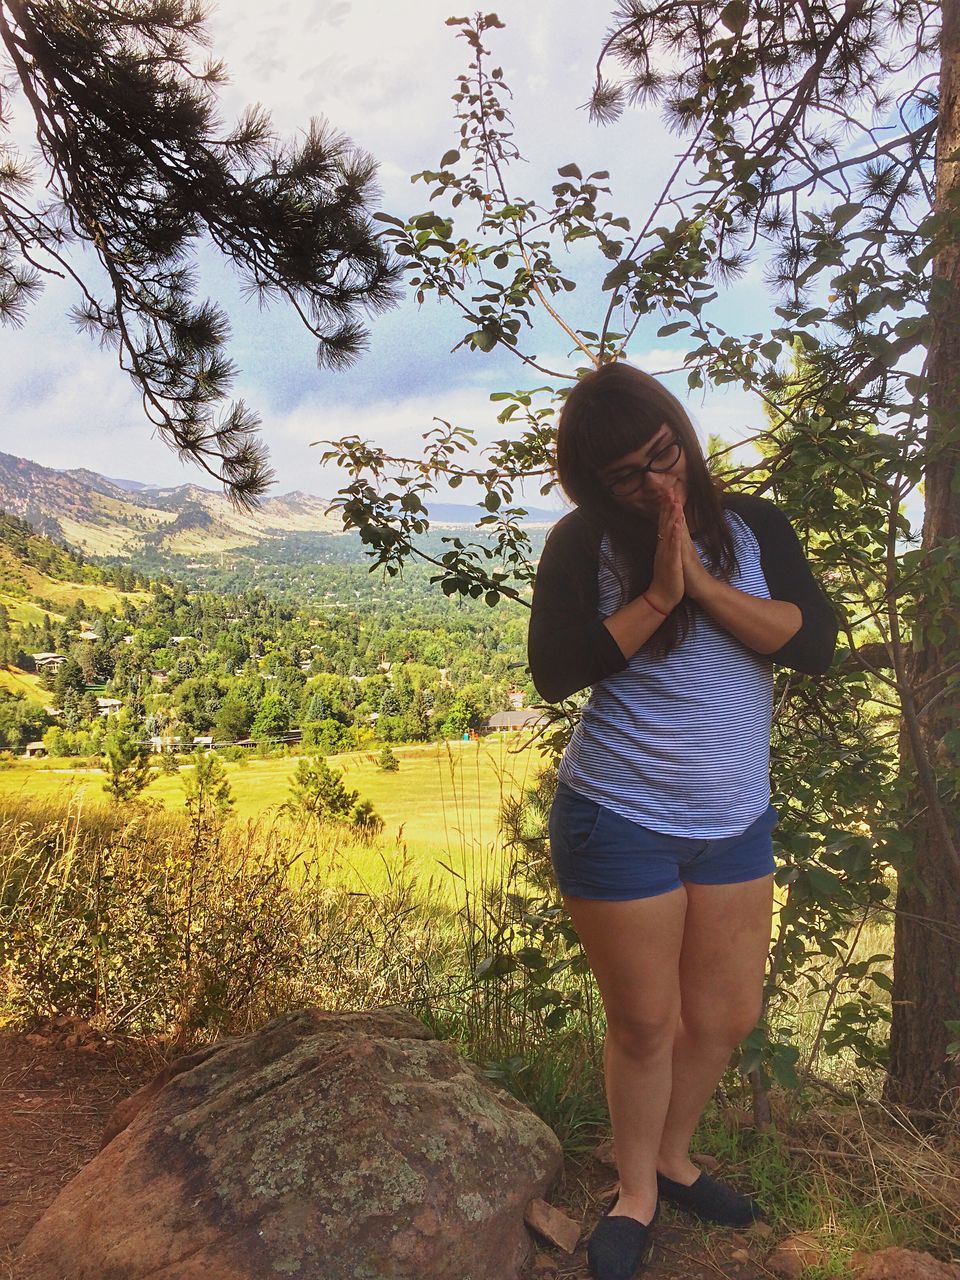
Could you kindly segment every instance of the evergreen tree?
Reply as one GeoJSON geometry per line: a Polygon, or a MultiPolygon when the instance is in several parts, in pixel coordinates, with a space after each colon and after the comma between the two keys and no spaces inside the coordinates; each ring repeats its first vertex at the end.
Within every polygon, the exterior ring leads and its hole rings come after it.
{"type": "Polygon", "coordinates": [[[392,686],[387,685],[383,692],[379,704],[378,710],[381,717],[389,717],[398,716],[401,712],[401,705],[396,693],[392,686]]]}
{"type": "Polygon", "coordinates": [[[82,696],[85,691],[86,683],[83,671],[78,661],[72,656],[62,665],[55,678],[53,692],[57,704],[63,708],[68,692],[72,692],[78,697],[82,696]]]}
{"type": "Polygon", "coordinates": [[[224,764],[216,753],[197,750],[190,756],[189,763],[193,766],[182,774],[182,783],[185,795],[184,805],[197,833],[204,833],[222,822],[234,802],[231,788],[224,764]]]}
{"type": "Polygon", "coordinates": [[[103,788],[116,803],[126,803],[136,798],[150,783],[154,775],[147,747],[143,743],[136,741],[125,727],[119,725],[106,736],[103,745],[103,760],[107,777],[103,788]]]}
{"type": "Polygon", "coordinates": [[[331,768],[322,757],[302,758],[298,763],[290,782],[291,799],[287,806],[292,810],[319,819],[332,819],[350,824],[368,833],[372,833],[382,828],[382,822],[368,801],[361,799],[358,792],[345,787],[341,773],[331,768]]]}
{"type": "Polygon", "coordinates": [[[403,719],[404,733],[407,738],[414,741],[426,741],[430,736],[429,704],[422,688],[418,688],[414,694],[409,707],[403,719]]]}
{"type": "Polygon", "coordinates": [[[80,698],[73,688],[68,688],[61,702],[61,725],[66,731],[74,732],[80,727],[82,720],[80,698]]]}
{"type": "MultiPolygon", "coordinates": [[[[322,122],[312,121],[298,144],[277,145],[266,112],[255,106],[225,135],[216,117],[216,90],[227,74],[217,61],[196,62],[205,38],[203,5],[190,0],[1,0],[0,40],[5,88],[16,84],[34,118],[40,179],[36,200],[30,198],[30,168],[9,149],[0,198],[0,319],[20,324],[46,273],[67,276],[78,288],[77,320],[84,329],[118,351],[120,365],[138,385],[151,425],[168,444],[218,478],[238,501],[253,501],[271,482],[257,416],[240,401],[218,414],[235,370],[225,354],[229,325],[222,309],[196,296],[195,252],[208,238],[264,301],[286,299],[317,339],[320,362],[336,368],[353,360],[365,341],[358,313],[390,303],[393,272],[365,211],[373,195],[374,162],[322,122]],[[71,241],[89,252],[71,252],[71,241]]],[[[4,110],[0,129],[11,129],[10,110],[4,110]]]]}

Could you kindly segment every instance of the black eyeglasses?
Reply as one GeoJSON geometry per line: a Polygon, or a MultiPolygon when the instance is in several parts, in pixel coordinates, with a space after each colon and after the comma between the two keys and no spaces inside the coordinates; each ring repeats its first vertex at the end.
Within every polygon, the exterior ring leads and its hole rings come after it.
{"type": "Polygon", "coordinates": [[[607,490],[617,497],[629,497],[641,489],[648,473],[665,473],[670,471],[677,465],[682,453],[682,446],[675,437],[655,453],[646,465],[639,467],[631,467],[620,472],[611,480],[602,482],[607,490]]]}

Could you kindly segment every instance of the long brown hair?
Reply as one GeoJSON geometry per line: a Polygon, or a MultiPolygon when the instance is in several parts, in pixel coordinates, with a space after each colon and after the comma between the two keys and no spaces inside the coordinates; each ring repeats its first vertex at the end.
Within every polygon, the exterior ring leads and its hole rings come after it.
{"type": "MultiPolygon", "coordinates": [[[[562,489],[598,531],[607,533],[612,546],[630,566],[626,582],[612,564],[621,588],[621,606],[645,591],[652,581],[657,529],[655,520],[619,505],[600,480],[599,471],[645,445],[666,423],[680,442],[686,461],[687,495],[687,521],[701,544],[710,570],[728,580],[737,566],[733,541],[723,514],[720,492],[708,471],[693,425],[681,402],[656,379],[630,365],[618,362],[604,365],[584,375],[569,393],[559,419],[556,450],[556,470],[562,489]]],[[[652,652],[663,656],[680,643],[689,631],[694,611],[693,601],[686,597],[646,643],[652,652]]]]}

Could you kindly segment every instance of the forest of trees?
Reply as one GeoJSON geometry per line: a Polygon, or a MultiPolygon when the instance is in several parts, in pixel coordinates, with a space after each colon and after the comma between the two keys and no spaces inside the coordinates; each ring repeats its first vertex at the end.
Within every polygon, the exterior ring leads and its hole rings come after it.
{"type": "MultiPolygon", "coordinates": [[[[437,598],[423,572],[414,569],[384,597],[362,565],[303,568],[299,588],[296,569],[288,567],[289,595],[307,603],[296,606],[260,589],[196,592],[170,581],[150,584],[147,600],[129,598],[121,611],[91,609],[81,598],[61,615],[45,614],[43,622],[12,626],[7,609],[0,609],[0,663],[33,671],[33,653],[59,654],[67,661],[41,675],[56,717],[21,697],[0,693],[0,749],[18,750],[41,735],[51,755],[99,756],[106,734],[118,724],[135,739],[178,738],[188,752],[194,737],[211,736],[224,747],[249,739],[268,745],[299,729],[303,746],[328,753],[353,749],[370,741],[423,741],[481,730],[492,713],[510,707],[509,693],[532,693],[523,665],[524,611],[495,616],[480,603],[461,606],[437,598]],[[116,697],[123,705],[117,719],[100,715],[96,697],[116,697]]],[[[32,535],[34,558],[58,566],[54,545],[32,535]]],[[[18,521],[8,545],[22,545],[23,531],[18,521]]]]}

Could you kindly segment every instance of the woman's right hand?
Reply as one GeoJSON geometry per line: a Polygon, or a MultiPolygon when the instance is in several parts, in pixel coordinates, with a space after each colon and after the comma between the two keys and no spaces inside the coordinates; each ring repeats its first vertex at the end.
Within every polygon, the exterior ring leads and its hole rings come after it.
{"type": "Polygon", "coordinates": [[[645,594],[662,613],[670,613],[684,596],[684,578],[682,562],[682,537],[683,511],[678,497],[670,493],[661,502],[658,521],[657,544],[652,581],[645,594]]]}

